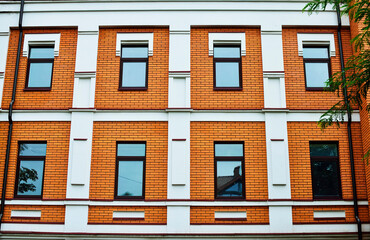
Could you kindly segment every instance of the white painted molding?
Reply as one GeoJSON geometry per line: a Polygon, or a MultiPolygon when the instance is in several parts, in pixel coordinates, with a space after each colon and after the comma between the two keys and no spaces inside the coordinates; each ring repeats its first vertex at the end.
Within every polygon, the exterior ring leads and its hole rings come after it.
{"type": "Polygon", "coordinates": [[[231,44],[240,45],[241,47],[241,56],[246,56],[246,41],[245,32],[241,32],[243,33],[209,33],[208,43],[209,45],[209,56],[213,56],[213,49],[215,44],[231,44]]]}
{"type": "Polygon", "coordinates": [[[190,30],[170,30],[169,34],[170,32],[170,34],[181,35],[190,35],[190,30]]]}
{"type": "Polygon", "coordinates": [[[143,211],[113,211],[113,219],[118,218],[125,218],[136,219],[145,218],[145,212],[143,211]]]}
{"type": "Polygon", "coordinates": [[[23,48],[23,55],[24,57],[28,57],[30,44],[31,45],[54,45],[54,56],[58,56],[59,54],[60,37],[60,33],[54,33],[52,34],[25,34],[23,48]]]}
{"type": "Polygon", "coordinates": [[[11,210],[11,217],[15,217],[30,218],[40,218],[41,216],[41,210],[11,210]]]}
{"type": "Polygon", "coordinates": [[[0,32],[0,36],[9,36],[11,34],[8,32],[0,32]]]}
{"type": "Polygon", "coordinates": [[[78,31],[78,35],[98,35],[99,33],[99,31],[78,31]]]}
{"type": "Polygon", "coordinates": [[[263,78],[285,78],[285,73],[283,72],[267,72],[263,73],[263,78]]]}
{"type": "Polygon", "coordinates": [[[153,33],[117,33],[116,42],[116,56],[121,56],[121,51],[122,45],[127,44],[127,45],[132,44],[147,44],[148,46],[148,54],[149,56],[153,56],[153,33]]]}
{"type": "Polygon", "coordinates": [[[298,46],[298,54],[299,56],[303,56],[303,45],[307,44],[308,45],[328,45],[330,50],[330,56],[336,56],[334,34],[330,34],[312,33],[299,33],[297,34],[298,46]]]}
{"type": "Polygon", "coordinates": [[[314,216],[315,220],[316,218],[320,219],[321,218],[345,218],[346,216],[344,209],[343,211],[314,211],[314,216]]]}
{"type": "Polygon", "coordinates": [[[247,219],[247,212],[243,211],[215,211],[214,214],[215,219],[225,218],[232,219],[238,219],[242,218],[247,219]]]}
{"type": "Polygon", "coordinates": [[[75,72],[75,76],[73,77],[78,78],[95,78],[96,76],[96,72],[75,72]]]}

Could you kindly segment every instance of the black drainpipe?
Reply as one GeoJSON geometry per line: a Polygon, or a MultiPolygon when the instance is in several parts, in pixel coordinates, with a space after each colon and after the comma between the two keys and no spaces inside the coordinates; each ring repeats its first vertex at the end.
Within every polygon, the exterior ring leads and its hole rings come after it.
{"type": "Polygon", "coordinates": [[[1,228],[1,224],[5,206],[5,200],[7,180],[9,161],[10,150],[11,144],[13,125],[12,115],[13,107],[15,100],[17,82],[19,67],[21,48],[23,36],[23,30],[22,25],[24,5],[24,0],[21,0],[19,20],[19,38],[16,62],[14,77],[13,85],[12,98],[9,106],[8,119],[9,123],[7,143],[6,154],[5,161],[4,170],[1,199],[0,220],[0,230],[1,228]]]}
{"type": "MultiPolygon", "coordinates": [[[[357,223],[358,237],[359,240],[362,240],[362,227],[358,212],[358,204],[356,184],[355,168],[353,151],[352,136],[352,131],[351,126],[352,120],[350,104],[348,99],[347,88],[346,86],[343,86],[343,91],[344,99],[347,109],[348,122],[347,127],[348,139],[349,143],[350,159],[351,172],[352,184],[353,193],[354,209],[355,218],[357,223]]],[[[338,31],[337,29],[338,35],[339,47],[342,76],[344,82],[346,79],[344,68],[345,68],[344,63],[341,34],[341,23],[340,8],[338,4],[337,3],[336,7],[338,26],[338,31]]]]}

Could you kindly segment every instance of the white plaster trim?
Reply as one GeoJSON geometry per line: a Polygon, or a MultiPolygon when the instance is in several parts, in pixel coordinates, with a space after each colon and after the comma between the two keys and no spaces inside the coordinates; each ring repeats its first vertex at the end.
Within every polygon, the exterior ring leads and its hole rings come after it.
{"type": "Polygon", "coordinates": [[[190,117],[191,121],[207,121],[211,122],[226,121],[250,122],[264,122],[265,118],[264,113],[260,112],[256,112],[256,113],[252,112],[248,113],[230,113],[226,114],[223,112],[213,112],[207,113],[193,112],[190,117]]]}
{"type": "Polygon", "coordinates": [[[276,73],[272,72],[270,73],[263,73],[263,78],[285,78],[285,73],[275,72],[276,73]]]}
{"type": "Polygon", "coordinates": [[[186,78],[190,78],[190,72],[176,72],[170,71],[169,74],[169,78],[180,77],[186,78]]]}
{"type": "Polygon", "coordinates": [[[11,217],[15,217],[32,218],[36,218],[34,217],[40,218],[41,216],[41,210],[11,210],[11,217]]]}
{"type": "Polygon", "coordinates": [[[58,56],[59,54],[60,37],[60,33],[54,33],[52,34],[25,34],[23,48],[23,55],[24,57],[28,57],[29,51],[29,46],[36,45],[50,45],[48,44],[54,45],[54,56],[58,56]]]}
{"type": "Polygon", "coordinates": [[[116,218],[145,218],[145,212],[143,211],[113,211],[113,219],[116,218]]]}
{"type": "Polygon", "coordinates": [[[147,44],[148,46],[148,56],[153,56],[153,33],[117,33],[116,44],[116,56],[121,56],[121,51],[122,45],[127,44],[127,45],[132,44],[147,44]]]}
{"type": "Polygon", "coordinates": [[[96,72],[75,72],[75,76],[73,77],[78,78],[95,78],[96,76],[96,72]]]}
{"type": "Polygon", "coordinates": [[[282,31],[268,30],[262,30],[261,33],[261,35],[282,35],[282,31]]]}
{"type": "Polygon", "coordinates": [[[241,33],[209,33],[209,37],[208,41],[209,47],[209,56],[213,56],[213,49],[215,44],[231,44],[240,45],[241,49],[241,56],[246,56],[246,41],[245,32],[241,33]]]}
{"type": "Polygon", "coordinates": [[[8,32],[0,32],[0,36],[9,36],[11,34],[8,32]]]}
{"type": "Polygon", "coordinates": [[[214,214],[215,219],[224,218],[247,218],[247,212],[243,211],[215,211],[214,214]]]}
{"type": "Polygon", "coordinates": [[[314,211],[314,218],[345,218],[346,216],[344,209],[343,211],[314,211]]]}
{"type": "MultiPolygon", "coordinates": [[[[13,112],[13,121],[71,121],[71,114],[67,112],[55,112],[51,111],[49,112],[45,111],[43,112],[13,112]]],[[[8,116],[7,118],[8,111],[4,111],[0,113],[0,122],[4,121],[8,121],[8,116]]]]}
{"type": "Polygon", "coordinates": [[[190,35],[190,30],[170,30],[169,34],[170,32],[170,34],[179,35],[190,35]]]}
{"type": "MultiPolygon", "coordinates": [[[[307,111],[301,111],[297,112],[289,111],[287,114],[287,121],[290,122],[318,122],[322,114],[323,114],[327,111],[311,111],[313,112],[307,111]]],[[[359,112],[353,112],[352,115],[352,121],[355,122],[360,122],[360,116],[359,112]]],[[[344,122],[348,122],[348,118],[346,114],[344,117],[344,122]]]]}
{"type": "Polygon", "coordinates": [[[116,112],[112,112],[108,113],[103,111],[97,111],[94,115],[94,121],[168,121],[168,114],[165,112],[138,112],[132,111],[134,112],[129,111],[125,112],[120,111],[116,112]]]}
{"type": "Polygon", "coordinates": [[[303,56],[303,45],[307,44],[312,45],[329,45],[330,52],[330,56],[336,56],[335,45],[334,34],[330,34],[312,33],[297,33],[298,47],[298,54],[299,56],[303,56]]]}
{"type": "MultiPolygon", "coordinates": [[[[81,201],[72,200],[56,201],[49,201],[35,200],[31,201],[25,200],[6,200],[6,205],[26,205],[33,206],[37,205],[48,206],[61,206],[65,205],[84,206],[88,205],[89,206],[236,206],[234,207],[241,206],[353,206],[353,201],[314,201],[310,202],[304,201],[248,201],[244,202],[228,201],[217,202],[217,201],[212,202],[204,201],[184,201],[180,200],[176,201],[147,201],[114,201],[110,202],[104,201],[93,201],[89,200],[81,201]]],[[[363,206],[367,206],[369,205],[368,201],[359,201],[357,205],[363,206]]]]}

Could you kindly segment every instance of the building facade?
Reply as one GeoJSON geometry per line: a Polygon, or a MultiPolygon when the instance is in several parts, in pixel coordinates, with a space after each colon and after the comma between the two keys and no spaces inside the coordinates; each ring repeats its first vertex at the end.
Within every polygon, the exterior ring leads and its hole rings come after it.
{"type": "MultiPolygon", "coordinates": [[[[324,81],[341,68],[336,12],[330,10],[311,15],[301,12],[307,1],[95,1],[25,1],[22,22],[19,24],[21,1],[0,1],[0,170],[0,179],[5,182],[0,239],[109,239],[114,238],[137,239],[156,238],[160,239],[197,238],[219,239],[278,238],[323,238],[356,239],[358,229],[355,217],[347,118],[340,128],[332,127],[322,131],[317,124],[319,117],[342,97],[324,90],[324,81]]],[[[370,231],[369,209],[368,205],[370,181],[369,168],[361,159],[369,147],[369,114],[364,110],[356,109],[352,116],[352,138],[357,190],[358,211],[364,235],[370,231]]],[[[344,58],[348,59],[354,52],[350,42],[360,28],[343,15],[341,34],[344,58]]]]}

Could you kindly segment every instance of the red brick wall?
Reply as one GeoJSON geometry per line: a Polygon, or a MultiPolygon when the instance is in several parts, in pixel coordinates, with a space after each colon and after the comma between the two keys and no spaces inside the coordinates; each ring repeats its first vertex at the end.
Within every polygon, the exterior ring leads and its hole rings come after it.
{"type": "Polygon", "coordinates": [[[6,205],[4,210],[4,214],[2,222],[11,223],[26,223],[24,222],[31,223],[53,223],[64,224],[65,212],[65,206],[34,206],[12,205],[6,205]],[[11,210],[41,210],[41,218],[39,219],[16,218],[11,218],[11,210]]]}
{"type": "Polygon", "coordinates": [[[167,122],[95,122],[94,126],[92,152],[91,174],[90,183],[90,199],[106,199],[113,200],[114,196],[115,171],[116,165],[116,141],[146,141],[145,197],[146,200],[162,200],[167,198],[167,136],[167,122]]]}
{"type": "MultiPolygon", "coordinates": [[[[68,109],[72,107],[74,79],[75,64],[77,41],[77,29],[50,29],[47,28],[43,29],[24,30],[24,34],[49,33],[61,33],[60,39],[59,56],[54,57],[54,61],[52,81],[52,89],[49,91],[24,91],[27,71],[27,57],[23,57],[22,53],[21,54],[16,94],[16,99],[14,109],[68,109]]],[[[9,42],[9,46],[6,69],[4,87],[2,107],[4,109],[8,109],[11,100],[13,85],[16,60],[19,31],[17,30],[11,30],[9,42]]],[[[22,50],[23,52],[23,43],[22,45],[22,50]]]]}
{"type": "MultiPolygon", "coordinates": [[[[337,141],[338,144],[342,191],[343,200],[352,200],[352,189],[351,176],[347,132],[346,124],[342,124],[340,128],[335,127],[331,127],[323,131],[318,127],[316,122],[288,122],[289,155],[290,161],[290,172],[292,195],[292,200],[313,200],[312,190],[311,169],[310,158],[309,141],[337,141]]],[[[352,130],[356,175],[357,191],[359,199],[367,199],[364,165],[362,158],[362,150],[361,131],[359,123],[353,123],[352,130]]]]}
{"type": "Polygon", "coordinates": [[[193,109],[262,109],[264,104],[263,87],[262,61],[261,42],[261,38],[260,29],[254,28],[207,28],[193,27],[191,30],[191,105],[193,109]],[[213,91],[213,56],[209,56],[208,37],[208,32],[246,32],[246,56],[241,56],[243,88],[243,91],[213,91]]]}
{"type": "Polygon", "coordinates": [[[168,106],[168,79],[169,39],[169,32],[168,28],[121,28],[119,29],[105,28],[100,29],[99,38],[96,84],[95,105],[96,109],[166,109],[168,106]],[[153,56],[150,56],[148,62],[148,89],[144,91],[119,91],[120,65],[120,56],[116,56],[116,37],[117,33],[124,33],[127,32],[135,32],[139,33],[144,32],[154,32],[153,56]]]}
{"type": "MultiPolygon", "coordinates": [[[[337,38],[336,29],[332,28],[322,29],[314,28],[310,29],[304,28],[283,28],[283,51],[284,57],[285,79],[286,98],[287,108],[292,109],[328,109],[342,99],[342,96],[338,96],[337,93],[322,91],[306,91],[305,86],[305,82],[303,58],[302,56],[298,56],[298,50],[297,33],[333,33],[335,37],[336,56],[331,57],[331,65],[332,73],[340,71],[339,44],[337,38]]],[[[352,50],[349,43],[350,39],[350,33],[349,29],[343,29],[342,34],[343,48],[345,60],[352,55],[352,50]]]]}
{"type": "Polygon", "coordinates": [[[245,161],[245,183],[246,199],[251,200],[267,200],[268,196],[267,183],[267,168],[266,155],[265,124],[262,122],[191,122],[191,200],[214,200],[214,141],[244,141],[245,161]]]}

